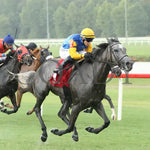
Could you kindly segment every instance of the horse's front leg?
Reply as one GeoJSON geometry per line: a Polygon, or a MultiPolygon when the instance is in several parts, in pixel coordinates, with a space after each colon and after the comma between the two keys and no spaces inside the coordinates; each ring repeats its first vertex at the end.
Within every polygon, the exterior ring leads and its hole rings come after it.
{"type": "Polygon", "coordinates": [[[94,108],[98,114],[99,115],[103,118],[104,122],[104,123],[101,127],[93,129],[95,128],[92,127],[88,127],[85,129],[89,132],[97,134],[103,130],[104,129],[108,127],[110,123],[110,121],[107,116],[104,109],[103,105],[100,101],[100,103],[97,104],[99,105],[94,106],[94,108]]]}
{"type": "Polygon", "coordinates": [[[68,127],[67,129],[63,130],[56,129],[52,129],[51,131],[53,134],[61,136],[61,135],[72,132],[75,127],[75,123],[80,111],[82,110],[79,109],[80,107],[79,103],[78,105],[76,105],[72,106],[72,109],[69,122],[68,127]]]}
{"type": "Polygon", "coordinates": [[[34,108],[34,110],[35,111],[37,118],[38,118],[41,125],[41,128],[43,132],[41,136],[41,139],[44,143],[47,139],[48,135],[47,134],[47,130],[41,115],[41,106],[43,102],[45,97],[41,99],[38,99],[38,97],[34,108]]]}
{"type": "Polygon", "coordinates": [[[13,106],[13,110],[8,111],[7,109],[1,109],[1,113],[2,112],[9,114],[15,113],[19,110],[18,109],[16,102],[16,98],[15,93],[11,93],[9,96],[10,99],[13,106]]]}
{"type": "MultiPolygon", "coordinates": [[[[64,103],[63,104],[58,114],[59,117],[68,125],[69,124],[69,120],[67,119],[69,118],[70,120],[70,116],[69,109],[70,105],[69,101],[65,100],[66,101],[60,100],[64,103]],[[68,116],[68,118],[66,117],[68,116]]],[[[79,140],[78,135],[78,133],[76,127],[74,127],[74,131],[72,137],[74,141],[78,141],[79,140]]]]}
{"type": "Polygon", "coordinates": [[[108,100],[110,107],[112,112],[111,117],[113,120],[116,120],[116,116],[115,109],[113,103],[111,99],[108,95],[104,95],[106,96],[104,97],[107,101],[108,100]]]}

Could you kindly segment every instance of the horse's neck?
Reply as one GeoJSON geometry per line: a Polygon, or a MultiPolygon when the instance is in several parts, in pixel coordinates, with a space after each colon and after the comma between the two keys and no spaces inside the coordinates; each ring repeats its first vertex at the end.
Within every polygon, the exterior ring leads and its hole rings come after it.
{"type": "Polygon", "coordinates": [[[22,66],[22,69],[25,68],[27,69],[24,69],[29,71],[32,70],[36,71],[39,67],[41,65],[40,60],[40,49],[36,48],[38,49],[36,49],[33,51],[31,51],[31,53],[35,58],[31,66],[24,66],[26,65],[22,66]]]}
{"type": "Polygon", "coordinates": [[[41,64],[39,60],[34,60],[34,61],[30,68],[32,68],[30,69],[36,71],[40,66],[41,64]]]}
{"type": "Polygon", "coordinates": [[[21,65],[18,60],[17,55],[15,56],[11,59],[10,59],[8,63],[2,67],[4,70],[8,70],[14,73],[18,73],[20,71],[21,65]]]}
{"type": "Polygon", "coordinates": [[[106,49],[102,54],[99,53],[96,57],[94,61],[92,62],[94,63],[88,63],[90,64],[84,63],[86,64],[81,65],[81,69],[79,70],[84,70],[82,74],[83,74],[83,78],[86,75],[90,77],[90,80],[94,80],[92,81],[97,84],[98,82],[98,84],[105,83],[107,79],[108,74],[110,70],[109,63],[108,65],[110,57],[109,50],[106,49]]]}
{"type": "Polygon", "coordinates": [[[38,49],[36,49],[33,51],[31,51],[31,54],[35,57],[39,59],[40,59],[40,49],[36,48],[38,49]]]}
{"type": "Polygon", "coordinates": [[[95,74],[95,78],[96,78],[98,82],[105,82],[109,73],[110,69],[109,62],[110,64],[110,52],[108,48],[106,48],[106,50],[99,56],[97,56],[95,63],[95,65],[97,69],[97,73],[95,74]]]}

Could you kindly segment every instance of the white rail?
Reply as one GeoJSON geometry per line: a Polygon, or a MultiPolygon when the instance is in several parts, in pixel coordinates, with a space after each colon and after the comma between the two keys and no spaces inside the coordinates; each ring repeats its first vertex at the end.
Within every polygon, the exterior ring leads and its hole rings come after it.
{"type": "MultiPolygon", "coordinates": [[[[39,45],[43,45],[43,46],[45,45],[58,46],[56,45],[60,46],[63,42],[66,39],[16,39],[15,42],[17,44],[21,44],[28,45],[28,43],[33,42],[37,43],[39,45]]],[[[139,45],[148,44],[150,45],[150,37],[129,37],[127,38],[121,37],[119,38],[118,38],[120,42],[124,44],[125,43],[129,45],[130,44],[135,44],[133,45],[141,44],[139,45]]],[[[93,42],[93,44],[97,44],[99,43],[106,42],[106,38],[95,38],[93,42]]]]}

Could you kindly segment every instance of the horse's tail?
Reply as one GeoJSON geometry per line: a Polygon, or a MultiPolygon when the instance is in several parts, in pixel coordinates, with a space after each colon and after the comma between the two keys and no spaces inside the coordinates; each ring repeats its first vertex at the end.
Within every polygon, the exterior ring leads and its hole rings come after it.
{"type": "Polygon", "coordinates": [[[7,69],[7,71],[11,76],[11,81],[18,78],[18,75],[12,72],[7,69]]]}
{"type": "Polygon", "coordinates": [[[18,73],[16,74],[12,72],[7,69],[8,72],[11,76],[11,81],[15,79],[20,83],[23,84],[27,84],[28,81],[31,77],[32,79],[35,73],[35,71],[30,71],[22,73],[18,73]]]}

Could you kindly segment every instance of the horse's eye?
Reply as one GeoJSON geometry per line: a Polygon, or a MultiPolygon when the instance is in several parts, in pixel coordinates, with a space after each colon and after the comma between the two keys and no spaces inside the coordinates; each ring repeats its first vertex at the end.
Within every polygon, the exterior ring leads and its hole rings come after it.
{"type": "Polygon", "coordinates": [[[118,49],[114,49],[114,52],[118,52],[118,49]]]}

